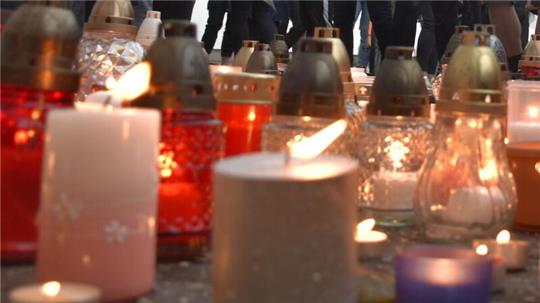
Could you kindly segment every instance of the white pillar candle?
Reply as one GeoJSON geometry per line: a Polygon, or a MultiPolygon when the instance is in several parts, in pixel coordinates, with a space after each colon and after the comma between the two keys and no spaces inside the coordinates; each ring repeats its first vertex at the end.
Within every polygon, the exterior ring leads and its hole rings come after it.
{"type": "Polygon", "coordinates": [[[155,222],[158,181],[157,164],[160,121],[160,113],[154,110],[115,109],[103,110],[74,110],[52,110],[48,116],[42,180],[41,205],[39,215],[39,232],[37,266],[39,280],[75,281],[95,285],[102,289],[104,301],[131,299],[143,294],[151,289],[154,280],[155,260],[155,222]]]}
{"type": "Polygon", "coordinates": [[[347,158],[323,156],[304,163],[293,162],[286,166],[284,153],[255,153],[226,159],[215,165],[214,190],[214,227],[213,257],[214,303],[251,303],[302,302],[318,303],[337,302],[355,302],[354,273],[356,269],[354,235],[356,211],[357,181],[357,162],[347,158]]]}
{"type": "Polygon", "coordinates": [[[413,196],[417,183],[418,177],[416,172],[403,172],[381,171],[373,174],[373,204],[377,209],[396,210],[411,210],[413,207],[413,196]]]}
{"type": "Polygon", "coordinates": [[[35,284],[22,286],[17,288],[10,292],[9,297],[9,302],[14,303],[96,303],[100,302],[100,290],[94,286],[77,283],[61,283],[54,281],[53,281],[42,284],[35,284]]]}
{"type": "Polygon", "coordinates": [[[479,186],[474,186],[472,187],[460,188],[451,192],[444,214],[446,220],[458,223],[473,224],[491,224],[495,208],[500,207],[505,207],[505,199],[500,190],[494,186],[489,187],[479,186]]]}

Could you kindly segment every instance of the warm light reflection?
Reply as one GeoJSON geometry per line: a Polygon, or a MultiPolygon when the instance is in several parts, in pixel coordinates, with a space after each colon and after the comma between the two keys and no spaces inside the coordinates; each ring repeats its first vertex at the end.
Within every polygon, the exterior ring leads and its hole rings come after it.
{"type": "MultiPolygon", "coordinates": [[[[387,153],[392,162],[392,166],[395,168],[399,168],[403,167],[402,161],[406,160],[406,156],[410,151],[411,150],[400,141],[396,140],[391,142],[389,146],[385,147],[384,152],[387,153]]],[[[389,142],[393,139],[389,136],[388,135],[385,139],[386,142],[389,142]]]]}
{"type": "Polygon", "coordinates": [[[503,231],[499,232],[496,238],[496,242],[499,244],[508,244],[510,241],[510,232],[507,230],[501,230],[503,231]]]}
{"type": "Polygon", "coordinates": [[[172,176],[173,169],[177,167],[179,165],[173,160],[174,156],[174,152],[165,152],[158,156],[158,164],[160,171],[160,176],[163,178],[168,178],[172,176]]]}
{"type": "Polygon", "coordinates": [[[488,181],[493,180],[496,178],[497,174],[497,168],[496,163],[494,159],[490,159],[492,160],[487,161],[487,164],[479,169],[479,176],[482,181],[488,181]]]}
{"type": "Polygon", "coordinates": [[[111,76],[106,80],[105,85],[108,90],[112,90],[116,85],[117,83],[116,79],[112,76],[111,76]]]}
{"type": "Polygon", "coordinates": [[[61,285],[59,282],[55,281],[50,281],[52,282],[48,282],[42,285],[41,289],[41,293],[46,296],[49,297],[56,297],[60,291],[61,287],[61,285]]]}
{"type": "Polygon", "coordinates": [[[254,111],[250,111],[250,113],[248,115],[248,121],[252,122],[255,121],[256,117],[256,113],[254,111]]]}
{"type": "Polygon", "coordinates": [[[537,171],[540,175],[540,162],[537,162],[535,165],[536,172],[537,171]]]}
{"type": "Polygon", "coordinates": [[[529,106],[527,109],[527,113],[530,118],[539,118],[540,116],[540,112],[539,108],[538,108],[534,106],[529,106]]]}
{"type": "Polygon", "coordinates": [[[357,224],[356,229],[357,234],[364,232],[371,231],[374,227],[376,222],[375,219],[371,218],[367,219],[366,219],[357,224]]]}
{"type": "Polygon", "coordinates": [[[124,74],[120,78],[116,83],[114,87],[111,92],[114,96],[125,101],[129,101],[134,99],[146,92],[149,89],[151,73],[151,65],[147,62],[141,62],[130,69],[124,74]]]}
{"type": "Polygon", "coordinates": [[[14,134],[13,140],[16,145],[22,145],[27,143],[29,138],[27,133],[26,130],[17,130],[14,134]]]}
{"type": "Polygon", "coordinates": [[[476,246],[476,253],[479,255],[483,256],[487,255],[487,254],[489,250],[487,246],[488,245],[483,244],[476,246]]]}
{"type": "Polygon", "coordinates": [[[329,146],[345,131],[347,124],[345,120],[341,119],[331,124],[317,133],[309,137],[304,138],[298,142],[293,139],[287,144],[289,149],[289,155],[291,158],[304,159],[312,159],[320,154],[329,146]]]}

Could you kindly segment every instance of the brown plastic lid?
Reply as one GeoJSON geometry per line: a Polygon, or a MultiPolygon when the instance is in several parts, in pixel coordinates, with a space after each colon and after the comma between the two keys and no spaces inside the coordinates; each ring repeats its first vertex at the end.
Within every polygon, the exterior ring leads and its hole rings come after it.
{"type": "Polygon", "coordinates": [[[137,31],[137,28],[134,24],[134,11],[130,0],[97,0],[93,7],[88,21],[84,26],[84,31],[111,31],[136,35],[137,31]]]}

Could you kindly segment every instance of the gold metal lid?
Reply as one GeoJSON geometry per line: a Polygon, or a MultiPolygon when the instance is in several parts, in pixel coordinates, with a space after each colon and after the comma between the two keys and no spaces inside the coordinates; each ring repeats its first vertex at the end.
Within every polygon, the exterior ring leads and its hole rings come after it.
{"type": "Polygon", "coordinates": [[[461,44],[463,36],[463,32],[468,30],[471,28],[467,25],[456,25],[455,28],[454,33],[450,38],[445,49],[444,55],[441,59],[441,65],[444,64],[448,64],[449,61],[453,53],[457,47],[461,44]]]}
{"type": "Polygon", "coordinates": [[[304,116],[334,118],[341,118],[345,117],[345,113],[343,93],[343,85],[339,76],[339,68],[331,53],[332,47],[332,43],[326,39],[316,38],[310,38],[306,39],[302,39],[299,44],[299,49],[289,64],[287,70],[283,76],[280,89],[280,97],[276,107],[276,114],[281,115],[304,116]]]}
{"type": "Polygon", "coordinates": [[[491,24],[474,24],[473,28],[475,32],[483,33],[488,35],[485,44],[492,48],[497,59],[500,63],[508,64],[507,59],[507,55],[504,47],[502,43],[496,35],[496,29],[495,25],[491,24]]]}
{"type": "Polygon", "coordinates": [[[134,11],[130,0],[97,0],[93,7],[88,21],[84,26],[84,31],[111,31],[136,35],[137,31],[137,28],[134,24],[134,11]]]}
{"type": "Polygon", "coordinates": [[[187,20],[173,20],[166,20],[162,23],[164,34],[165,32],[165,37],[187,37],[196,38],[197,28],[195,24],[187,20]]]}
{"type": "Polygon", "coordinates": [[[488,42],[489,36],[486,34],[478,32],[465,32],[462,44],[456,50],[449,63],[443,78],[438,101],[436,107],[436,111],[448,111],[470,113],[482,113],[498,115],[504,115],[506,112],[506,105],[503,97],[501,68],[493,51],[489,46],[488,42]]]}
{"type": "Polygon", "coordinates": [[[57,7],[60,3],[53,1],[50,6],[36,3],[24,3],[15,11],[11,15],[2,31],[1,40],[1,83],[7,83],[31,86],[38,89],[51,90],[77,91],[79,84],[79,73],[72,68],[76,61],[77,49],[81,33],[74,15],[71,11],[57,7]]]}
{"type": "Polygon", "coordinates": [[[277,102],[279,92],[280,78],[276,76],[250,73],[243,73],[218,73],[213,75],[212,80],[215,97],[217,102],[224,103],[259,104],[272,104],[277,102]]]}
{"type": "Polygon", "coordinates": [[[254,51],[258,41],[254,40],[243,40],[242,44],[243,44],[239,51],[235,54],[234,63],[233,65],[242,67],[242,69],[244,72],[248,61],[250,57],[254,51]]]}
{"type": "Polygon", "coordinates": [[[196,110],[211,111],[215,110],[215,104],[207,57],[204,53],[198,41],[190,37],[171,37],[169,38],[156,40],[149,50],[145,59],[151,65],[152,71],[149,91],[132,102],[132,106],[148,107],[162,109],[196,110]]]}
{"type": "Polygon", "coordinates": [[[529,41],[524,51],[521,59],[519,62],[519,68],[526,67],[540,68],[540,34],[532,34],[531,37],[531,41],[529,41]]]}
{"type": "Polygon", "coordinates": [[[336,61],[340,70],[340,75],[343,82],[351,82],[352,78],[350,70],[351,66],[351,63],[349,59],[348,53],[341,39],[339,38],[340,34],[340,28],[322,27],[315,27],[314,32],[314,37],[319,38],[326,39],[332,43],[332,55],[336,61]]]}
{"type": "Polygon", "coordinates": [[[409,47],[390,46],[386,48],[385,57],[376,75],[369,102],[366,108],[367,115],[380,116],[402,116],[429,117],[430,111],[429,102],[429,98],[422,70],[419,64],[412,56],[414,48],[409,47]]]}
{"type": "Polygon", "coordinates": [[[277,70],[275,58],[270,48],[270,44],[258,43],[255,48],[255,51],[251,55],[246,65],[245,71],[251,73],[276,74],[277,70]]]}
{"type": "Polygon", "coordinates": [[[364,101],[369,101],[369,97],[372,91],[373,83],[346,82],[343,83],[344,91],[344,96],[345,100],[364,101]]]}

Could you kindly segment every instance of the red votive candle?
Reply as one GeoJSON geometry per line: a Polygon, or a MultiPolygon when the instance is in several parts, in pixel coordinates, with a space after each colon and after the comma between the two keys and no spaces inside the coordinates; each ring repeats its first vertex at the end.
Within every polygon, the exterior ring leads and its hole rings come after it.
{"type": "Polygon", "coordinates": [[[275,103],[279,89],[279,79],[275,76],[258,74],[242,73],[218,73],[213,76],[214,91],[218,102],[218,113],[219,117],[225,124],[227,129],[226,136],[226,145],[225,154],[228,156],[259,151],[261,150],[261,126],[270,121],[273,109],[273,104],[275,103]]]}
{"type": "Polygon", "coordinates": [[[40,199],[40,188],[45,121],[47,110],[72,106],[73,98],[73,93],[65,92],[58,90],[42,90],[18,85],[2,84],[1,89],[1,164],[1,253],[3,261],[28,261],[33,259],[35,253],[37,234],[36,215],[40,199]]]}

